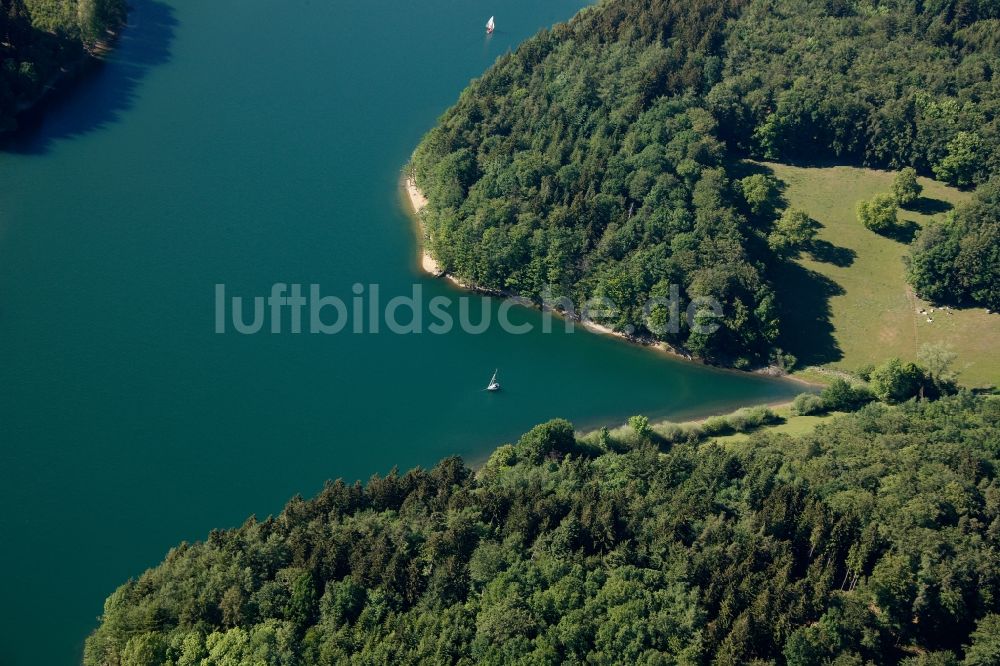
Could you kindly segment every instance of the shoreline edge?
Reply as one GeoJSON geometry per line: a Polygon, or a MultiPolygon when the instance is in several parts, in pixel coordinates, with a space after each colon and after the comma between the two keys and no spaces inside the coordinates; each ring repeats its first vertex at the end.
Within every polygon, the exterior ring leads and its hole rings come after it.
{"type": "MultiPolygon", "coordinates": [[[[460,289],[476,292],[484,292],[465,283],[443,270],[438,262],[429,253],[426,247],[426,231],[420,213],[430,202],[417,185],[413,176],[404,174],[402,184],[410,210],[417,226],[420,258],[420,267],[422,271],[435,278],[444,278],[460,289]]],[[[607,326],[582,318],[574,318],[574,322],[592,333],[611,336],[631,344],[662,352],[678,359],[693,363],[706,364],[688,354],[674,348],[664,342],[648,342],[630,337],[607,326]]],[[[763,375],[791,381],[812,387],[820,387],[824,385],[788,374],[776,375],[767,368],[751,371],[737,371],[750,374],[763,375]]],[[[734,370],[729,367],[719,369],[734,370]]]]}

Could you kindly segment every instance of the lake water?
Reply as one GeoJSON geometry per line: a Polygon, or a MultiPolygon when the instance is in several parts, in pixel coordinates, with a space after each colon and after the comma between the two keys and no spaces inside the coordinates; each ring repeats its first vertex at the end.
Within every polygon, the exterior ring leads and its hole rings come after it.
{"type": "MultiPolygon", "coordinates": [[[[786,398],[800,390],[791,384],[685,364],[654,352],[588,333],[508,335],[494,328],[483,334],[218,335],[214,331],[214,284],[223,283],[231,295],[266,295],[274,282],[320,284],[325,292],[350,298],[352,283],[378,283],[384,300],[421,284],[426,297],[456,292],[417,273],[413,230],[399,203],[399,172],[416,143],[467,82],[520,40],[580,9],[580,0],[430,0],[421,3],[228,0],[136,0],[130,23],[110,61],[50,104],[42,117],[0,151],[0,531],[3,536],[0,665],[73,664],[110,591],[158,561],[175,542],[203,538],[210,528],[237,525],[250,513],[273,514],[294,493],[312,495],[328,477],[362,478],[459,454],[474,460],[538,422],[561,415],[583,427],[620,422],[629,415],[676,416],[786,398]],[[480,390],[497,366],[506,390],[494,396],[480,390]],[[482,26],[490,14],[497,14],[498,32],[486,39],[482,26]]],[[[523,309],[515,318],[538,324],[540,313],[523,309]]]]}

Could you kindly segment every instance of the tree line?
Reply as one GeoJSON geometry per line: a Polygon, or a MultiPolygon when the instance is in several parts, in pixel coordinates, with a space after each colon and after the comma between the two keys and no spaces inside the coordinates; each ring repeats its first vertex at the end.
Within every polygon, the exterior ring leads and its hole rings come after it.
{"type": "MultiPolygon", "coordinates": [[[[640,418],[629,420],[637,436],[605,446],[600,438],[576,439],[571,425],[561,419],[537,426],[473,471],[453,457],[432,468],[372,477],[367,484],[331,482],[313,499],[293,498],[279,516],[211,533],[206,541],[174,547],[161,564],[117,589],[106,601],[100,626],[86,642],[86,666],[427,663],[830,664],[897,663],[920,665],[995,664],[1000,652],[1000,400],[963,393],[933,401],[873,402],[797,438],[760,431],[744,444],[724,445],[692,439],[658,443],[640,418]]],[[[827,398],[843,399],[843,386],[827,398]]]]}
{"type": "Polygon", "coordinates": [[[920,295],[933,301],[960,305],[981,305],[1000,312],[1000,176],[994,176],[976,190],[971,202],[960,206],[943,220],[932,223],[922,230],[911,249],[907,262],[907,278],[920,295]]]}

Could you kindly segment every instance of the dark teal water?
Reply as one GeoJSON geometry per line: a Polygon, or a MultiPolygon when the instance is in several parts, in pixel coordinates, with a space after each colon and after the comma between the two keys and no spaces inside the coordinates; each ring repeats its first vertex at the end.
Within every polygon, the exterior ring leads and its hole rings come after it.
{"type": "MultiPolygon", "coordinates": [[[[224,282],[232,295],[265,295],[273,282],[320,283],[325,292],[349,296],[352,283],[379,283],[384,298],[407,293],[417,280],[428,297],[453,291],[416,273],[412,227],[399,205],[398,176],[414,145],[472,76],[537,29],[573,15],[581,0],[370,2],[137,0],[128,29],[110,62],[52,103],[41,118],[0,152],[0,514],[2,591],[0,665],[74,663],[106,597],[118,584],[158,561],[174,543],[203,537],[211,527],[238,525],[249,513],[275,513],[292,493],[313,494],[327,477],[363,477],[459,454],[475,459],[539,421],[563,415],[582,427],[620,421],[632,413],[666,416],[725,409],[735,404],[782,399],[798,391],[792,385],[680,363],[653,352],[591,334],[509,336],[495,329],[481,335],[215,335],[213,310],[214,284],[224,282]],[[497,396],[480,391],[496,366],[507,389],[497,396]],[[490,14],[497,14],[498,32],[487,40],[481,27],[490,14]]],[[[537,324],[540,314],[523,310],[517,317],[537,324]]]]}

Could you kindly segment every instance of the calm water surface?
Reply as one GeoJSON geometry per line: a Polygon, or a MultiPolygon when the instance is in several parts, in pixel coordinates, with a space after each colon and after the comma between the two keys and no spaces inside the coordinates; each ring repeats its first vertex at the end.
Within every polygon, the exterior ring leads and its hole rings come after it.
{"type": "MultiPolygon", "coordinates": [[[[75,663],[110,591],[156,562],[178,541],[202,538],[211,527],[239,525],[246,515],[275,513],[292,493],[312,495],[327,477],[362,478],[459,454],[475,459],[539,421],[563,415],[582,427],[622,420],[633,412],[664,416],[723,409],[737,402],[777,400],[796,393],[792,385],[698,367],[591,334],[509,336],[494,330],[481,335],[214,335],[213,285],[225,282],[231,294],[264,295],[274,282],[320,283],[326,292],[349,296],[352,283],[379,283],[384,297],[409,293],[412,282],[422,281],[427,297],[449,292],[447,285],[417,275],[411,225],[399,206],[398,173],[417,141],[467,82],[520,40],[580,9],[582,0],[441,0],[386,2],[136,0],[128,29],[110,62],[78,84],[0,153],[0,514],[2,592],[0,664],[14,666],[75,663]],[[480,390],[496,366],[507,390],[494,396],[480,390]],[[486,39],[482,26],[491,13],[497,16],[498,32],[486,39]]],[[[517,317],[538,324],[539,313],[523,310],[517,317]]]]}

